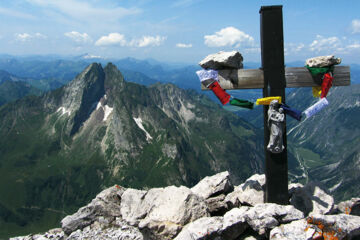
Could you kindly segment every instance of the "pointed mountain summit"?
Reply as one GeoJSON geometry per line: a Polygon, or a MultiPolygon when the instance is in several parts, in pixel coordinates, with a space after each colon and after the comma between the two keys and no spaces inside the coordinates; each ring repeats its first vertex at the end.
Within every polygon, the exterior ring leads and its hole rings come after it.
{"type": "Polygon", "coordinates": [[[258,131],[241,119],[213,104],[210,99],[193,91],[180,89],[171,84],[158,84],[148,87],[125,81],[120,71],[110,62],[104,69],[100,64],[93,63],[68,84],[41,97],[30,97],[0,107],[0,175],[3,181],[0,182],[0,207],[7,215],[0,215],[1,221],[0,238],[8,233],[7,226],[19,226],[15,234],[21,231],[37,232],[56,225],[62,217],[71,213],[91,199],[102,189],[115,183],[128,187],[144,188],[165,186],[170,184],[191,186],[205,176],[226,170],[230,171],[234,182],[238,183],[256,172],[260,172],[262,148],[257,138],[258,131]]]}

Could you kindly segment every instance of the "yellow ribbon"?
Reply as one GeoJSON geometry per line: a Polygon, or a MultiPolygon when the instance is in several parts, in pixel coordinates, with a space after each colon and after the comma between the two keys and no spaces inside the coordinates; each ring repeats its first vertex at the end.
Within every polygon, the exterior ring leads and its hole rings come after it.
{"type": "Polygon", "coordinates": [[[270,101],[277,100],[281,105],[281,96],[271,96],[273,97],[260,98],[256,100],[256,105],[268,105],[272,102],[270,101]]]}
{"type": "Polygon", "coordinates": [[[316,86],[318,87],[312,87],[312,91],[313,97],[317,98],[321,96],[321,86],[316,86]]]}

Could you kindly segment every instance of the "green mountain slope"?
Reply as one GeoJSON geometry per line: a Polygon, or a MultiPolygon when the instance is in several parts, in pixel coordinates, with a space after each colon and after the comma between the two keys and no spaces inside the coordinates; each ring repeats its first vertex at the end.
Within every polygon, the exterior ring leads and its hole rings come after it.
{"type": "Polygon", "coordinates": [[[261,172],[262,148],[257,138],[257,130],[233,114],[225,111],[204,96],[192,91],[182,90],[171,84],[158,84],[148,87],[124,81],[123,76],[114,65],[110,64],[103,68],[98,64],[91,64],[72,81],[65,86],[39,97],[29,97],[0,107],[0,236],[19,235],[55,227],[61,217],[74,211],[95,196],[102,188],[115,184],[131,187],[155,187],[173,184],[177,185],[184,184],[190,186],[196,183],[200,178],[220,171],[229,170],[235,177],[235,183],[245,179],[255,172],[261,172]]]}
{"type": "MultiPolygon", "coordinates": [[[[328,187],[337,200],[347,199],[360,195],[360,191],[355,183],[360,181],[360,170],[359,166],[360,148],[360,84],[356,84],[346,87],[335,87],[331,89],[327,97],[330,105],[318,114],[301,122],[290,120],[288,126],[289,143],[294,148],[290,149],[297,158],[304,171],[302,178],[321,181],[328,187]]],[[[304,110],[316,101],[312,96],[311,89],[298,89],[289,95],[288,99],[288,103],[295,108],[304,110]]]]}

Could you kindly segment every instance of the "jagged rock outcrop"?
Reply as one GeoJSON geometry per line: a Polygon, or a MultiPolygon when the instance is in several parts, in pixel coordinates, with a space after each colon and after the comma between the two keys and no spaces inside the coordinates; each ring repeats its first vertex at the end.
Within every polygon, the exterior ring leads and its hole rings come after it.
{"type": "MultiPolygon", "coordinates": [[[[89,239],[164,240],[172,239],[179,240],[208,240],[265,239],[274,239],[278,240],[293,239],[358,239],[360,235],[360,216],[341,213],[329,215],[329,211],[323,211],[321,215],[313,211],[309,212],[308,205],[300,206],[300,201],[295,201],[297,206],[258,202],[257,195],[251,200],[248,191],[254,191],[263,192],[265,183],[263,175],[254,175],[231,191],[233,185],[229,180],[229,172],[223,172],[214,176],[205,178],[192,188],[171,186],[164,188],[155,188],[147,190],[139,190],[114,186],[104,190],[86,206],[80,209],[72,215],[65,217],[62,221],[62,229],[53,229],[46,233],[13,238],[13,240],[53,239],[62,240],[89,239]],[[224,207],[224,213],[215,216],[210,213],[209,202],[214,203],[216,198],[224,207]],[[237,204],[227,204],[225,198],[236,199],[237,204]],[[247,202],[240,203],[242,193],[246,196],[247,202]]],[[[289,184],[289,200],[297,197],[300,191],[307,194],[305,200],[311,193],[315,194],[313,198],[321,200],[322,196],[316,192],[326,192],[318,186],[310,183],[305,186],[298,184],[289,184]]],[[[347,206],[353,207],[358,206],[358,198],[338,204],[339,211],[347,206]]]]}

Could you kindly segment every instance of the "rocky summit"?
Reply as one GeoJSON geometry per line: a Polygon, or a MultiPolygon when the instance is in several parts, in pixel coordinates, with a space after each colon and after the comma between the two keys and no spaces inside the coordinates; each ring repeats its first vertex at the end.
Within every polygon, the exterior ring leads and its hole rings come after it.
{"type": "Polygon", "coordinates": [[[186,240],[215,239],[219,240],[252,239],[264,239],[283,240],[296,239],[300,240],[321,239],[360,239],[360,198],[355,198],[335,205],[332,196],[327,194],[327,190],[312,182],[304,186],[300,184],[289,184],[289,205],[279,205],[272,203],[264,203],[261,197],[264,193],[265,175],[254,175],[238,186],[233,186],[228,172],[222,172],[213,176],[202,179],[198,184],[191,188],[170,186],[163,188],[154,188],[147,190],[139,190],[116,185],[102,191],[95,199],[72,215],[66,216],[61,222],[61,228],[53,229],[44,233],[12,238],[12,240],[53,239],[61,240],[90,239],[107,239],[140,240],[151,239],[160,240],[164,239],[186,240]]]}

